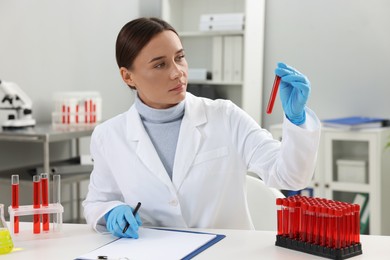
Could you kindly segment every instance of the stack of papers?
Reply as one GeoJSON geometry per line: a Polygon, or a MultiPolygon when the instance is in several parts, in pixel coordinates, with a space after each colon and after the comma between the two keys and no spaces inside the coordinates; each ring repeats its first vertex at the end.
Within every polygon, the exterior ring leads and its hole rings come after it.
{"type": "Polygon", "coordinates": [[[202,31],[240,31],[244,30],[245,22],[245,15],[242,13],[221,13],[217,14],[202,14],[200,17],[199,30],[202,31]]]}
{"type": "Polygon", "coordinates": [[[338,118],[334,119],[322,120],[323,126],[328,127],[341,128],[345,130],[356,130],[370,128],[378,128],[388,126],[390,126],[390,119],[366,117],[354,116],[352,117],[338,118]]]}
{"type": "Polygon", "coordinates": [[[152,259],[190,259],[201,252],[219,241],[225,237],[224,235],[175,230],[156,229],[148,228],[139,228],[139,239],[124,238],[120,238],[97,249],[80,256],[75,260],[98,259],[135,259],[139,260],[143,259],[147,260],[152,259]]]}

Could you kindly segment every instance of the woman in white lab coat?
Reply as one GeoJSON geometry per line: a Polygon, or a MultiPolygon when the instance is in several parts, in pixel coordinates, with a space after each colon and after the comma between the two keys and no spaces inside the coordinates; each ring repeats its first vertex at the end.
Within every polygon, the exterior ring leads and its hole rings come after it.
{"type": "Polygon", "coordinates": [[[280,62],[274,72],[281,77],[280,95],[285,115],[283,123],[283,143],[277,141],[245,112],[228,100],[212,100],[198,97],[186,92],[188,68],[182,44],[174,28],[162,20],[154,18],[140,18],[125,24],[118,36],[116,46],[116,56],[123,81],[136,92],[135,102],[128,111],[104,122],[95,128],[91,141],[91,152],[94,162],[87,197],[83,203],[86,220],[99,232],[108,231],[117,236],[137,238],[139,225],[172,227],[224,228],[254,229],[246,203],[245,185],[247,171],[257,173],[267,185],[278,188],[295,190],[305,188],[311,180],[315,166],[321,125],[315,114],[305,106],[310,90],[310,84],[306,77],[294,69],[280,62]],[[138,201],[143,204],[134,217],[132,213],[138,201]],[[128,222],[130,227],[123,234],[123,229],[128,222]]]}

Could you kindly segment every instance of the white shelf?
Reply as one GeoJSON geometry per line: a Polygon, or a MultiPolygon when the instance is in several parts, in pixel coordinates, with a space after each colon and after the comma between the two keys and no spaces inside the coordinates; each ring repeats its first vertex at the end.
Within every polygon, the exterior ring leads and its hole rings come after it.
{"type": "Polygon", "coordinates": [[[244,36],[244,31],[211,31],[207,32],[195,31],[187,31],[185,32],[178,32],[181,38],[186,37],[206,37],[225,36],[244,36]]]}
{"type": "Polygon", "coordinates": [[[347,183],[349,182],[331,182],[329,185],[330,189],[333,191],[349,192],[356,193],[369,193],[371,190],[370,184],[347,183]]]}

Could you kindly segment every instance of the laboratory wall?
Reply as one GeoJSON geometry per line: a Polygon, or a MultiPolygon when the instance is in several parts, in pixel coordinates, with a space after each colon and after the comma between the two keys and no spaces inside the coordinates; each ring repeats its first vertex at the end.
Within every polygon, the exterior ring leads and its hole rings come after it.
{"type": "MultiPolygon", "coordinates": [[[[53,94],[57,92],[70,91],[99,91],[103,99],[102,109],[102,118],[106,119],[125,111],[130,107],[134,97],[132,92],[121,80],[115,58],[115,42],[118,32],[125,23],[139,15],[139,1],[131,0],[30,0],[1,0],[0,5],[0,80],[15,82],[20,86],[33,101],[33,115],[38,123],[50,123],[53,109],[53,94]]],[[[31,164],[42,161],[42,150],[40,145],[2,141],[0,145],[0,170],[11,169],[22,164],[31,164]]],[[[61,159],[69,155],[68,145],[60,143],[51,145],[51,156],[53,160],[61,159]]],[[[7,110],[0,110],[0,123],[6,119],[7,110]]],[[[81,147],[88,154],[89,146],[87,139],[81,147]]],[[[0,90],[0,101],[4,95],[0,90]]],[[[0,107],[8,105],[1,102],[0,107]]]]}
{"type": "MultiPolygon", "coordinates": [[[[264,80],[263,94],[263,111],[265,111],[274,78],[274,69],[277,62],[281,61],[295,67],[309,78],[312,88],[308,106],[314,110],[321,119],[355,115],[370,116],[390,118],[390,85],[389,81],[390,61],[390,1],[384,0],[314,0],[266,0],[264,80]]],[[[263,120],[262,125],[266,127],[276,123],[281,123],[283,115],[280,100],[276,101],[273,115],[263,114],[263,120]]]]}

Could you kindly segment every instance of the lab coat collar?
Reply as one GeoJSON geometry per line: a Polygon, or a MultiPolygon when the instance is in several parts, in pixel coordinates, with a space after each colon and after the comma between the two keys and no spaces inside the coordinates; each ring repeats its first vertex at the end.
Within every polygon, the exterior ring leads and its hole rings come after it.
{"type": "Polygon", "coordinates": [[[131,145],[136,145],[136,152],[139,158],[150,171],[154,174],[174,192],[178,192],[193,163],[198,151],[202,140],[202,136],[199,130],[199,127],[207,122],[206,112],[201,98],[196,97],[187,92],[186,94],[185,111],[181,125],[176,151],[173,172],[173,179],[171,181],[153,145],[143,125],[140,117],[134,105],[129,110],[127,113],[127,118],[126,127],[127,139],[131,145]]]}
{"type": "Polygon", "coordinates": [[[143,125],[140,116],[133,104],[127,113],[126,130],[127,139],[130,145],[134,147],[137,155],[139,159],[150,171],[153,174],[169,187],[171,192],[175,192],[168,174],[165,169],[152,142],[143,125]]]}

